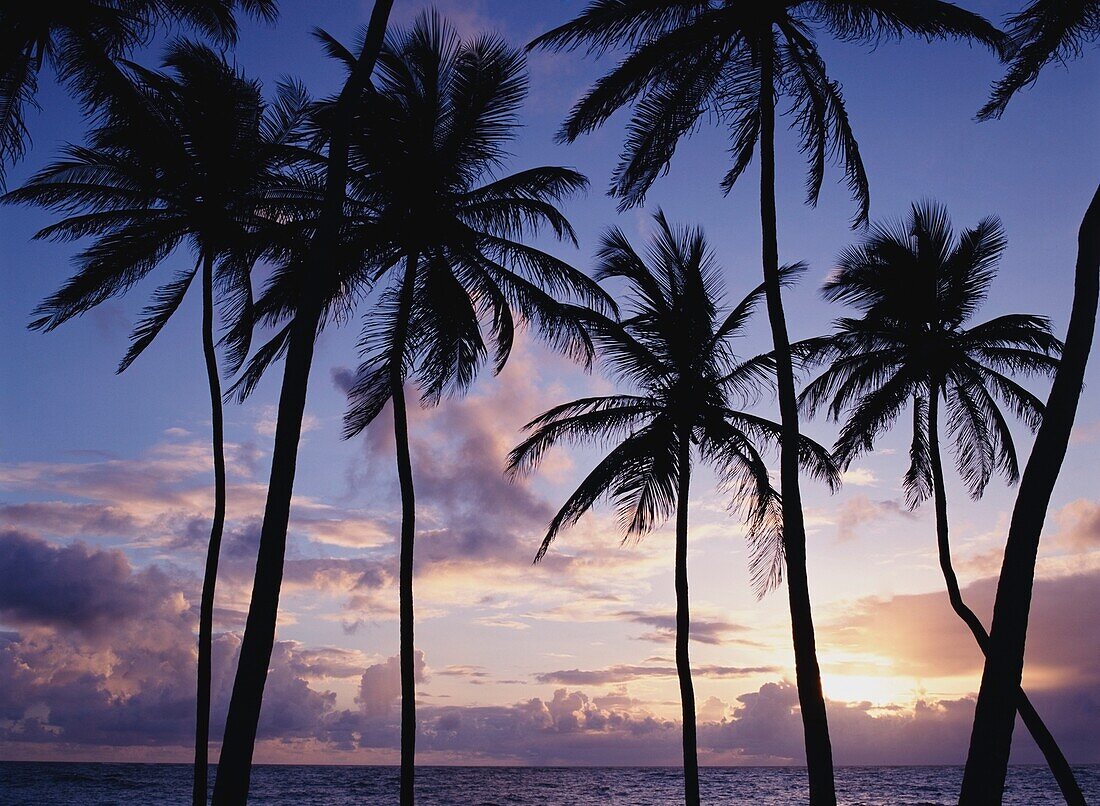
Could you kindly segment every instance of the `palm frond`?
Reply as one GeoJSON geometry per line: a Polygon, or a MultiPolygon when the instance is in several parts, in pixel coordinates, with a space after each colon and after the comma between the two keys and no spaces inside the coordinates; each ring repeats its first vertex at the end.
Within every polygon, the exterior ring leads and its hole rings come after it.
{"type": "Polygon", "coordinates": [[[115,372],[121,373],[149,346],[181,304],[186,293],[198,269],[193,269],[179,273],[174,280],[162,286],[154,292],[152,302],[142,311],[142,317],[130,337],[131,345],[115,372]]]}
{"type": "Polygon", "coordinates": [[[1064,2],[1060,0],[1035,0],[1019,12],[1009,17],[1007,28],[1012,51],[1005,75],[992,85],[990,98],[977,114],[979,121],[1001,117],[1013,96],[1023,88],[1034,83],[1043,67],[1052,62],[1059,61],[1065,62],[1078,57],[1084,52],[1086,45],[1100,38],[1100,4],[1093,0],[1079,0],[1075,2],[1064,2]]]}

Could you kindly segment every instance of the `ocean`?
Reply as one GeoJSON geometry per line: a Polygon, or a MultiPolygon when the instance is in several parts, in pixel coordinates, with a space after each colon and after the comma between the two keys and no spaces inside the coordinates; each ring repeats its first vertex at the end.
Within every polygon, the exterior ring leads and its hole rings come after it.
{"type": "MultiPolygon", "coordinates": [[[[496,804],[544,804],[548,806],[645,806],[682,802],[681,772],[674,768],[419,767],[417,783],[417,803],[468,806],[496,804]]],[[[190,769],[188,765],[0,762],[0,801],[4,806],[58,804],[97,806],[111,804],[188,804],[190,797],[190,769]]],[[[366,806],[397,803],[397,768],[390,767],[304,766],[257,765],[253,772],[250,803],[277,806],[366,806]]],[[[839,801],[850,806],[926,806],[955,803],[962,774],[962,767],[841,767],[836,770],[839,801]]],[[[702,768],[701,779],[703,803],[766,806],[806,803],[807,795],[803,768],[741,767],[737,768],[702,768]]],[[[1014,766],[1010,771],[1005,803],[1032,806],[1063,803],[1049,771],[1043,766],[1014,766]]],[[[1075,768],[1087,800],[1100,804],[1100,764],[1075,768]]]]}

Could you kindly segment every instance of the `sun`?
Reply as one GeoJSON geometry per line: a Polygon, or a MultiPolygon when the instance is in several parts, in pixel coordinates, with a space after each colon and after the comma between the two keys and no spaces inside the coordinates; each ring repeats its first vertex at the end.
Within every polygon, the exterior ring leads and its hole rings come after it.
{"type": "Polygon", "coordinates": [[[893,705],[911,706],[920,696],[922,688],[913,678],[884,675],[831,674],[823,673],[822,683],[826,698],[836,701],[857,703],[867,701],[876,706],[893,705]]]}

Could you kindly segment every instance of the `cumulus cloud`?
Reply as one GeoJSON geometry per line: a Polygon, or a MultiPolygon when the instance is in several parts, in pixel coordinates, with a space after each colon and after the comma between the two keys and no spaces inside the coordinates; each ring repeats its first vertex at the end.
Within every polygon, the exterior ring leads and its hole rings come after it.
{"type": "MultiPolygon", "coordinates": [[[[965,761],[975,702],[971,697],[956,699],[921,699],[911,708],[875,708],[865,702],[828,702],[828,711],[834,758],[837,764],[864,765],[914,764],[919,765],[960,764],[965,761]]],[[[758,691],[739,696],[732,718],[720,724],[706,724],[700,727],[700,747],[742,758],[755,757],[776,762],[804,763],[803,735],[796,688],[789,682],[766,683],[758,691]]],[[[1062,748],[1072,763],[1093,763],[1100,755],[1095,745],[1087,740],[1081,724],[1100,713],[1100,707],[1095,700],[1078,716],[1065,721],[1065,707],[1052,709],[1050,700],[1036,703],[1046,714],[1059,737],[1062,748]]],[[[1014,763],[1042,763],[1041,755],[1021,725],[1016,728],[1012,759],[1014,763]]]]}
{"type": "Polygon", "coordinates": [[[116,622],[132,619],[164,603],[162,591],[166,588],[166,578],[155,567],[134,573],[121,551],[99,551],[81,543],[57,546],[25,533],[9,530],[0,533],[0,578],[5,582],[0,588],[0,620],[15,626],[40,626],[98,634],[112,627],[116,622]]]}
{"type": "MultiPolygon", "coordinates": [[[[77,544],[58,546],[16,531],[0,538],[0,571],[42,581],[59,598],[61,582],[69,583],[70,596],[54,605],[26,597],[0,599],[0,620],[16,629],[0,632],[0,745],[9,756],[21,745],[176,748],[183,759],[193,726],[194,611],[176,582],[157,568],[134,569],[121,554],[77,544]],[[74,568],[95,572],[76,579],[74,568]]],[[[419,706],[419,747],[428,759],[441,763],[503,762],[533,764],[676,764],[679,752],[679,722],[660,715],[666,706],[633,698],[626,686],[642,678],[675,674],[664,658],[638,665],[544,673],[535,682],[556,686],[551,696],[537,696],[505,705],[419,706]],[[595,696],[584,688],[616,683],[611,691],[595,696]]],[[[275,644],[260,727],[259,758],[282,758],[279,748],[294,747],[300,758],[391,759],[398,742],[400,682],[397,657],[372,662],[358,651],[281,640],[275,644]],[[343,707],[326,681],[352,681],[359,678],[352,707],[343,707]]],[[[1029,664],[1060,672],[1032,691],[1033,700],[1052,726],[1073,762],[1096,762],[1095,721],[1100,715],[1093,640],[1073,624],[1075,608],[1096,608],[1097,574],[1037,582],[1034,639],[1029,647],[1029,664]]],[[[974,700],[923,698],[912,707],[877,708],[867,702],[828,703],[838,763],[958,763],[964,755],[974,700]]],[[[779,679],[739,696],[732,705],[712,696],[700,706],[700,752],[705,763],[798,763],[804,758],[796,689],[779,679]]],[[[843,635],[877,644],[923,620],[940,645],[950,643],[942,632],[951,621],[936,622],[922,597],[897,597],[856,607],[846,620],[843,635]]],[[[222,730],[240,638],[235,632],[218,635],[214,648],[214,731],[222,730]]],[[[698,675],[723,679],[777,672],[773,669],[699,665],[698,675]]],[[[479,679],[485,672],[480,667],[456,665],[438,670],[440,675],[479,679]]],[[[1014,759],[1037,762],[1038,756],[1023,731],[1018,734],[1014,759]]],[[[906,653],[899,640],[898,657],[911,663],[934,646],[906,653]]],[[[417,653],[417,680],[424,684],[429,670],[423,653],[417,653]]],[[[990,592],[972,585],[966,592],[978,605],[990,592]]]]}
{"type": "MultiPolygon", "coordinates": [[[[389,713],[401,694],[399,656],[394,656],[381,663],[375,664],[364,670],[360,680],[359,690],[355,700],[361,712],[369,716],[381,716],[389,713]]],[[[414,670],[415,678],[418,683],[425,680],[426,663],[423,651],[417,650],[414,653],[414,670]]]]}

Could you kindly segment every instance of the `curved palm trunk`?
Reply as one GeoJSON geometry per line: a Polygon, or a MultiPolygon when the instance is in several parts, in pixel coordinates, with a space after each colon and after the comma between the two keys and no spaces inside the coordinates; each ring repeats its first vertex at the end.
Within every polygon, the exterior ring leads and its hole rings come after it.
{"type": "Polygon", "coordinates": [[[402,510],[399,571],[400,668],[401,686],[401,747],[400,802],[403,806],[414,804],[415,750],[416,728],[413,581],[413,561],[415,526],[415,500],[409,442],[402,362],[413,295],[417,257],[409,255],[400,296],[393,350],[396,360],[391,356],[390,378],[397,462],[402,510]]]}
{"type": "Polygon", "coordinates": [[[202,342],[211,403],[211,432],[215,486],[215,501],[201,594],[198,649],[195,751],[192,799],[194,806],[205,806],[208,793],[208,753],[211,691],[211,665],[213,614],[220,550],[226,510],[226,472],[225,468],[223,414],[220,382],[214,341],[213,256],[204,253],[202,272],[202,342]]]}
{"type": "MultiPolygon", "coordinates": [[[[952,563],[949,538],[949,526],[946,497],[938,435],[938,392],[934,390],[930,396],[928,411],[928,442],[934,495],[939,563],[945,580],[950,603],[954,611],[970,630],[984,655],[988,649],[988,634],[980,620],[964,601],[952,563]]],[[[1044,757],[1067,803],[1073,806],[1085,806],[1085,800],[1068,762],[1051,733],[1021,687],[1018,691],[1017,710],[1044,757]]]]}
{"type": "Polygon", "coordinates": [[[836,803],[831,745],[813,625],[806,566],[806,534],[799,487],[799,426],[792,357],[782,303],[778,257],[774,143],[775,115],[771,53],[766,51],[761,60],[761,116],[760,139],[761,169],[760,185],[763,267],[767,308],[776,359],[778,395],[781,418],[781,487],[787,583],[792,624],[797,689],[804,730],[811,805],[831,806],[836,803]]]}
{"type": "Polygon", "coordinates": [[[1011,521],[995,601],[991,631],[959,803],[980,804],[1000,802],[1006,777],[1014,723],[1014,696],[1021,682],[1037,552],[1050,498],[1067,450],[1095,328],[1100,282],[1100,187],[1084,216],[1079,232],[1074,294],[1065,345],[1046,406],[1046,411],[1022,477],[1011,521]]]}
{"type": "MultiPolygon", "coordinates": [[[[322,304],[317,286],[310,286],[294,319],[287,350],[280,396],[271,470],[252,596],[221,751],[213,801],[216,806],[236,806],[247,801],[252,761],[264,687],[274,642],[290,508],[308,381],[322,304]]],[[[324,204],[314,241],[310,263],[324,277],[343,222],[348,170],[348,153],[353,104],[368,83],[382,43],[393,0],[376,0],[360,56],[345,85],[336,106],[336,117],[329,146],[324,204]]]]}
{"type": "Polygon", "coordinates": [[[676,519],[675,556],[676,626],[676,666],[680,692],[682,715],[682,737],[685,786],[685,801],[688,806],[698,806],[700,802],[695,696],[692,682],[689,655],[690,621],[687,567],[688,511],[690,483],[690,433],[679,435],[679,472],[676,519]]]}

